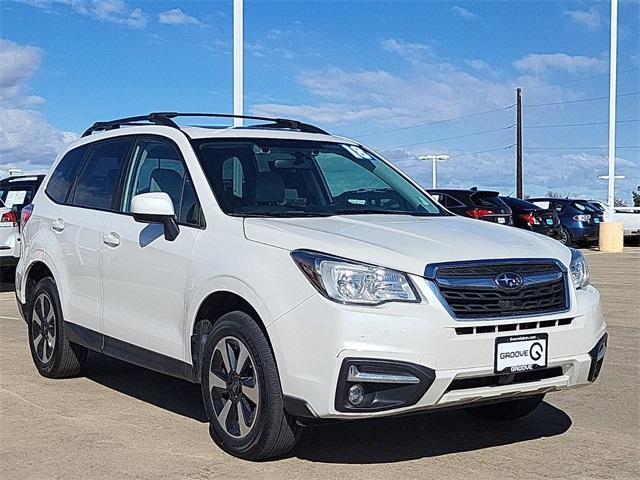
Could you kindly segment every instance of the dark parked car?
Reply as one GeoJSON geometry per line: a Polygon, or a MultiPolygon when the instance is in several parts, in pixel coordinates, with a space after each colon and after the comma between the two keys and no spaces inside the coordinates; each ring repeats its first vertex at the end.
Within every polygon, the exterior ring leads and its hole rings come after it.
{"type": "Polygon", "coordinates": [[[441,204],[454,213],[459,215],[506,225],[512,225],[512,213],[510,209],[499,197],[499,193],[494,191],[478,190],[473,188],[471,189],[428,189],[427,191],[438,200],[441,204]]]}
{"type": "Polygon", "coordinates": [[[553,211],[544,209],[530,202],[513,197],[505,197],[501,196],[500,199],[508,205],[512,212],[513,226],[556,238],[560,238],[560,221],[558,215],[553,211]]]}
{"type": "Polygon", "coordinates": [[[532,198],[527,200],[544,209],[554,211],[558,214],[561,224],[561,228],[559,240],[566,245],[579,245],[583,246],[595,243],[599,240],[599,225],[603,220],[603,216],[602,212],[593,207],[586,200],[559,198],[532,198]]]}

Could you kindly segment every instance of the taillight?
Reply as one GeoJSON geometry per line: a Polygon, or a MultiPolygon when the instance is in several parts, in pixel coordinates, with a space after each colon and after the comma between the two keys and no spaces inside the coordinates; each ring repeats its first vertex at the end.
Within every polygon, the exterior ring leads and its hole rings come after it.
{"type": "Polygon", "coordinates": [[[478,208],[474,208],[466,211],[467,215],[473,218],[477,219],[481,219],[485,216],[494,214],[493,210],[478,208]]]}
{"type": "Polygon", "coordinates": [[[574,215],[573,218],[574,221],[589,222],[591,215],[585,214],[577,214],[579,215],[574,215]]]}
{"type": "Polygon", "coordinates": [[[12,211],[8,211],[3,214],[0,218],[0,223],[12,223],[14,227],[15,226],[17,225],[17,221],[16,214],[12,211]]]}
{"type": "Polygon", "coordinates": [[[529,213],[530,214],[521,214],[520,217],[522,219],[529,225],[535,225],[540,224],[538,220],[533,214],[529,213]]]}
{"type": "Polygon", "coordinates": [[[22,227],[23,229],[27,222],[30,218],[33,212],[33,206],[34,205],[31,204],[24,206],[21,212],[20,225],[21,229],[22,227]]]}

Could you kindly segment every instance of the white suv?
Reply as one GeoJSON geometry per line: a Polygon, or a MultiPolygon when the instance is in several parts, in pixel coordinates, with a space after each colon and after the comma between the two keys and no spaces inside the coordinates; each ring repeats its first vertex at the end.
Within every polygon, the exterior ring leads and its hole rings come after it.
{"type": "Polygon", "coordinates": [[[324,419],[356,419],[421,412],[437,408],[463,406],[482,418],[509,420],[529,414],[550,391],[589,384],[598,376],[606,349],[607,336],[597,290],[591,286],[584,256],[545,236],[456,216],[444,209],[407,176],[363,145],[297,121],[247,117],[264,123],[242,128],[177,126],[178,113],[158,113],[96,124],[60,155],[36,197],[24,230],[25,248],[16,273],[16,290],[28,328],[32,358],[41,375],[57,378],[78,375],[90,349],[200,384],[213,440],[226,451],[243,458],[258,459],[282,455],[294,446],[303,426],[324,419]]]}

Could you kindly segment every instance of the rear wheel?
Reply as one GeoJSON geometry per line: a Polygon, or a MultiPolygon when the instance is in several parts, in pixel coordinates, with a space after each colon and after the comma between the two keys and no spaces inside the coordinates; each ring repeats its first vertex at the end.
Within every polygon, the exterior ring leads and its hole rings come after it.
{"type": "Polygon", "coordinates": [[[495,421],[509,421],[524,417],[534,411],[544,399],[544,394],[522,399],[514,400],[491,404],[468,408],[465,411],[478,418],[495,421]]]}
{"type": "Polygon", "coordinates": [[[573,241],[571,237],[571,235],[567,229],[563,228],[561,228],[558,236],[558,240],[564,245],[569,247],[573,245],[573,241]]]}
{"type": "Polygon", "coordinates": [[[249,315],[239,311],[226,314],[217,321],[208,336],[203,355],[202,388],[204,405],[210,422],[210,434],[215,443],[232,455],[249,460],[257,460],[284,455],[294,447],[301,432],[301,427],[284,411],[283,398],[276,363],[267,340],[259,327],[249,315]]]}
{"type": "Polygon", "coordinates": [[[58,294],[55,282],[52,278],[44,278],[35,285],[26,307],[26,317],[28,324],[29,343],[33,361],[39,373],[43,376],[50,378],[63,378],[77,375],[81,370],[86,360],[88,352],[86,348],[70,343],[66,337],[64,330],[64,323],[58,294]]]}

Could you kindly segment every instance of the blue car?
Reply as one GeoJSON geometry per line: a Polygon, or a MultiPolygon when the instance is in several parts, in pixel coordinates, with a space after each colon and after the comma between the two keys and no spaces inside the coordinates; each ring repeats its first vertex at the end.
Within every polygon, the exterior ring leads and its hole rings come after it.
{"type": "Polygon", "coordinates": [[[558,238],[559,241],[568,246],[576,245],[581,246],[585,246],[595,243],[599,240],[599,225],[603,220],[602,212],[590,205],[588,201],[584,200],[564,198],[529,198],[528,201],[540,207],[557,213],[560,220],[561,227],[558,238]]]}

